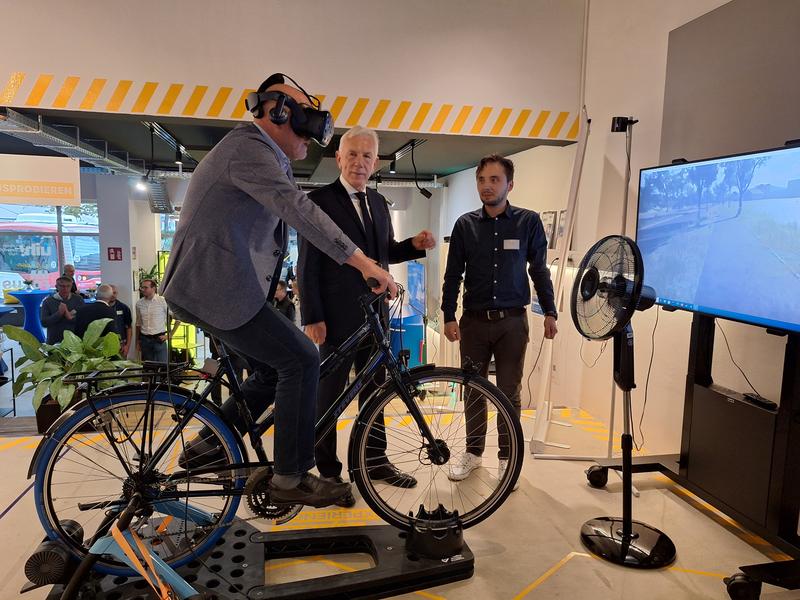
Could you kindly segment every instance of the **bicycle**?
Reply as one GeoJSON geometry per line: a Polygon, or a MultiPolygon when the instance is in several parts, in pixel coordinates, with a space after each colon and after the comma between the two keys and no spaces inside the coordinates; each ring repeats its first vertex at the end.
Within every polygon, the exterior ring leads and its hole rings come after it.
{"type": "MultiPolygon", "coordinates": [[[[257,423],[246,406],[226,348],[219,343],[219,369],[188,370],[186,365],[76,374],[72,378],[85,393],[86,399],[56,422],[37,448],[27,476],[35,475],[34,495],[39,518],[50,539],[61,540],[78,559],[82,559],[93,542],[105,535],[136,493],[143,499],[130,526],[169,565],[176,568],[209,551],[235,519],[242,496],[255,516],[282,523],[294,517],[303,507],[271,504],[268,485],[273,472],[261,437],[274,423],[271,409],[257,423]],[[215,386],[227,385],[248,428],[248,438],[258,460],[251,462],[243,439],[224,417],[216,405],[206,401],[215,386]],[[223,458],[218,464],[192,470],[182,458],[186,445],[202,431],[204,440],[222,448],[223,458]],[[204,380],[209,383],[200,394],[174,383],[204,380]],[[123,378],[141,380],[101,390],[109,381],[123,378]],[[74,521],[82,527],[76,535],[74,521]]],[[[317,439],[336,425],[340,416],[381,365],[386,367],[387,379],[370,397],[354,420],[348,450],[348,471],[368,506],[388,524],[408,529],[419,514],[434,527],[456,510],[465,529],[491,516],[512,490],[524,461],[522,428],[510,402],[496,386],[470,370],[425,365],[409,369],[394,355],[375,303],[384,301],[385,295],[366,294],[360,301],[367,317],[363,325],[321,365],[321,378],[361,344],[371,339],[377,349],[367,364],[316,424],[317,439]],[[486,450],[484,465],[462,482],[448,479],[449,464],[467,445],[465,405],[475,402],[485,409],[486,450]],[[370,479],[367,458],[373,427],[384,426],[389,461],[418,478],[418,487],[404,489],[370,479]],[[509,462],[504,472],[490,454],[502,447],[509,462]]],[[[133,574],[126,565],[104,555],[94,567],[100,572],[124,576],[133,574]]]]}

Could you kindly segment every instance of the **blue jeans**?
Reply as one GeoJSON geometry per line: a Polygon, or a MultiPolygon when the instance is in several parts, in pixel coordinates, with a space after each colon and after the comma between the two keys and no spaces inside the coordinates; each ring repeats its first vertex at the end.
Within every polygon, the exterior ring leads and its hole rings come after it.
{"type": "MultiPolygon", "coordinates": [[[[317,348],[295,325],[268,303],[246,324],[234,330],[221,330],[202,321],[183,308],[169,303],[172,313],[181,321],[196,324],[247,359],[254,371],[243,384],[242,389],[254,418],[258,418],[274,401],[274,473],[281,475],[303,474],[314,466],[316,407],[320,360],[317,348]]],[[[234,398],[229,398],[222,406],[222,413],[242,434],[246,424],[239,418],[234,398]]]]}
{"type": "Polygon", "coordinates": [[[143,361],[167,362],[168,356],[168,345],[166,340],[163,342],[159,341],[158,338],[141,336],[141,355],[143,361]]]}

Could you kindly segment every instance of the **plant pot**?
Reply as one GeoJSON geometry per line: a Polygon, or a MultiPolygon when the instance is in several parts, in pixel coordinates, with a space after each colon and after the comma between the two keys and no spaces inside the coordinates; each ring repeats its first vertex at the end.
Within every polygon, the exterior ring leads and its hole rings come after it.
{"type": "MultiPolygon", "coordinates": [[[[77,391],[73,399],[64,411],[62,411],[58,402],[48,394],[43,398],[38,410],[36,412],[37,431],[41,434],[45,434],[55,421],[65,412],[73,407],[82,399],[80,395],[77,391]]],[[[90,424],[80,429],[81,432],[94,432],[94,429],[90,424]]]]}

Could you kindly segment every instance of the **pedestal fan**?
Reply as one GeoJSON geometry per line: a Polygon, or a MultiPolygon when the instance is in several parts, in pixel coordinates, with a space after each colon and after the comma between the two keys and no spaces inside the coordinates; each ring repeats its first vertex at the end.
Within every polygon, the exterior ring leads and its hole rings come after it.
{"type": "Polygon", "coordinates": [[[580,264],[571,295],[571,314],[576,327],[581,334],[592,341],[613,338],[614,352],[614,380],[623,393],[624,427],[621,442],[623,457],[623,518],[601,517],[586,522],[581,529],[581,540],[592,553],[613,563],[636,568],[658,568],[671,564],[675,558],[675,546],[668,536],[647,524],[632,520],[632,444],[631,390],[635,387],[634,374],[633,332],[630,322],[635,310],[646,310],[655,303],[655,290],[643,285],[644,269],[641,253],[634,241],[624,236],[612,235],[599,240],[588,252],[580,264]]]}

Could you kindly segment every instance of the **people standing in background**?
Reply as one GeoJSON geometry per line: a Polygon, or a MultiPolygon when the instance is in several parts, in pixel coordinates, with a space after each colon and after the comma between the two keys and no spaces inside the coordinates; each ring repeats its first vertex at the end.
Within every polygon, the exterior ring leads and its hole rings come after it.
{"type": "Polygon", "coordinates": [[[64,269],[63,276],[69,277],[72,281],[71,291],[74,295],[78,293],[78,289],[76,284],[75,275],[75,269],[74,265],[70,264],[65,264],[64,269]]]}
{"type": "Polygon", "coordinates": [[[137,349],[141,354],[142,361],[168,362],[168,308],[165,299],[157,294],[157,283],[151,279],[144,279],[140,284],[140,290],[143,297],[137,301],[135,307],[136,315],[137,349]]]}
{"type": "Polygon", "coordinates": [[[285,281],[281,280],[277,284],[274,296],[274,306],[288,319],[294,323],[295,319],[296,308],[292,300],[288,295],[287,284],[285,281]]]}
{"type": "Polygon", "coordinates": [[[132,314],[130,308],[124,303],[118,299],[118,291],[117,286],[113,284],[109,284],[112,290],[112,297],[109,304],[115,313],[115,330],[120,337],[121,345],[121,350],[120,352],[123,357],[127,357],[130,346],[132,335],[132,314]]]}
{"type": "MultiPolygon", "coordinates": [[[[546,263],[547,240],[539,214],[510,205],[507,194],[513,189],[514,167],[512,160],[493,154],[481,159],[476,172],[477,189],[483,207],[463,215],[455,223],[450,240],[442,296],[445,335],[450,342],[459,341],[462,366],[475,365],[483,377],[487,377],[489,364],[494,356],[498,386],[510,400],[518,416],[521,412],[520,393],[525,355],[529,339],[527,308],[531,301],[529,273],[544,313],[544,336],[551,340],[557,333],[557,315],[550,272],[546,263]],[[464,282],[463,312],[460,322],[456,322],[455,316],[462,275],[464,282]]],[[[485,442],[487,416],[486,401],[482,398],[467,398],[465,408],[467,423],[467,449],[451,463],[449,478],[454,481],[464,480],[481,465],[485,442]]],[[[508,465],[508,448],[501,443],[498,455],[500,479],[508,465]]]]}
{"type": "Polygon", "coordinates": [[[56,279],[56,293],[44,300],[41,310],[41,321],[43,326],[47,328],[47,335],[46,342],[51,345],[62,341],[65,330],[74,331],[75,327],[75,318],[77,311],[84,303],[83,298],[70,290],[74,285],[74,280],[67,276],[62,276],[56,279]]]}
{"type": "Polygon", "coordinates": [[[95,298],[95,302],[87,303],[83,304],[77,311],[75,319],[75,334],[82,338],[90,324],[96,320],[106,318],[112,319],[104,328],[102,335],[116,332],[115,321],[116,314],[113,308],[109,304],[113,296],[113,291],[110,285],[102,284],[97,289],[95,298]]]}

